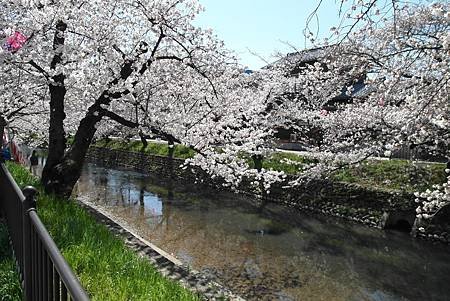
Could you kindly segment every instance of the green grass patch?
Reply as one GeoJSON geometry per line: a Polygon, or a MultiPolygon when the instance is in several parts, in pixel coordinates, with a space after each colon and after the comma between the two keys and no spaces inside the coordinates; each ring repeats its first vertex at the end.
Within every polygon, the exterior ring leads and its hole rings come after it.
{"type": "Polygon", "coordinates": [[[269,157],[263,160],[263,168],[268,169],[276,170],[278,171],[282,171],[288,174],[298,174],[302,169],[303,165],[309,163],[313,162],[313,159],[306,158],[295,154],[289,153],[284,153],[280,152],[273,154],[269,157]]]}
{"type": "MultiPolygon", "coordinates": [[[[436,184],[441,184],[446,181],[445,164],[441,163],[419,163],[407,160],[393,159],[389,160],[367,160],[358,164],[345,167],[331,174],[331,179],[342,182],[359,184],[366,187],[372,187],[385,190],[390,190],[410,192],[423,191],[431,187],[436,184]]],[[[313,163],[314,159],[306,158],[296,154],[279,152],[263,160],[263,168],[281,171],[293,175],[300,173],[304,164],[313,163]]],[[[253,168],[253,162],[249,157],[248,161],[251,168],[253,168]]]]}
{"type": "MultiPolygon", "coordinates": [[[[358,184],[362,186],[386,190],[410,192],[423,191],[431,187],[436,184],[441,184],[446,181],[445,164],[441,163],[419,163],[407,160],[393,159],[389,160],[367,160],[358,164],[345,167],[331,174],[331,179],[342,182],[358,184]]],[[[309,159],[293,153],[288,153],[278,152],[263,160],[263,168],[281,171],[292,175],[299,174],[305,164],[313,163],[315,159],[309,159]]],[[[254,168],[253,160],[247,158],[250,168],[254,168]]]]}
{"type": "Polygon", "coordinates": [[[36,179],[31,176],[25,168],[13,163],[8,163],[8,168],[16,180],[20,187],[31,184],[39,188],[40,194],[38,198],[38,214],[66,259],[73,269],[92,300],[199,300],[199,297],[193,294],[176,283],[163,277],[146,259],[142,258],[127,248],[122,240],[111,233],[104,225],[97,223],[93,217],[73,201],[67,201],[44,193],[36,179]]]}
{"type": "MultiPolygon", "coordinates": [[[[412,192],[425,190],[436,184],[440,184],[444,183],[446,179],[445,171],[445,164],[439,163],[418,163],[407,160],[392,159],[390,160],[367,160],[361,163],[342,168],[331,175],[333,180],[349,183],[354,183],[368,187],[373,187],[390,190],[405,191],[412,192]]],[[[276,153],[263,162],[263,167],[269,169],[283,171],[288,174],[297,174],[301,171],[302,165],[313,161],[298,155],[290,153],[276,153]]]]}
{"type": "MultiPolygon", "coordinates": [[[[96,142],[92,146],[103,147],[114,149],[137,152],[143,152],[149,154],[163,156],[168,156],[169,152],[168,143],[163,143],[149,142],[146,148],[143,147],[143,143],[140,141],[113,140],[108,140],[104,139],[96,142]]],[[[196,154],[193,150],[183,145],[179,144],[174,144],[174,157],[182,159],[192,158],[196,154]]]]}
{"type": "Polygon", "coordinates": [[[416,163],[406,160],[393,159],[389,160],[382,160],[378,161],[372,160],[368,160],[356,165],[343,168],[332,175],[332,178],[339,181],[350,183],[355,183],[366,186],[391,190],[406,191],[410,192],[426,190],[435,184],[440,184],[444,183],[446,178],[445,171],[445,164],[437,163],[416,163]]]}
{"type": "MultiPolygon", "coordinates": [[[[309,163],[313,162],[313,159],[306,158],[292,153],[277,152],[272,154],[268,157],[265,157],[262,162],[262,168],[267,170],[271,170],[282,171],[288,174],[297,174],[301,172],[303,165],[309,163]]],[[[247,154],[240,154],[241,158],[245,159],[248,164],[249,168],[255,168],[255,163],[251,157],[247,154]]]]}
{"type": "Polygon", "coordinates": [[[12,255],[12,250],[9,243],[7,227],[1,220],[0,223],[0,300],[5,300],[16,301],[22,300],[22,291],[21,287],[18,273],[16,271],[16,265],[12,255]]]}

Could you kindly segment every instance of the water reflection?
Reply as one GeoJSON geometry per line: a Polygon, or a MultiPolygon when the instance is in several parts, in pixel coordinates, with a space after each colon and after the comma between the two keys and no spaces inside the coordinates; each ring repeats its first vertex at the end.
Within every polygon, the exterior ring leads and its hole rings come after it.
{"type": "Polygon", "coordinates": [[[231,195],[182,192],[152,185],[152,181],[144,175],[129,171],[112,170],[86,165],[77,187],[77,193],[86,196],[115,215],[127,221],[132,228],[142,236],[196,269],[207,273],[236,292],[251,300],[450,300],[450,289],[447,284],[450,279],[450,262],[449,249],[441,245],[433,246],[425,242],[417,241],[401,233],[387,232],[319,217],[309,217],[293,210],[269,204],[262,211],[231,195]]]}

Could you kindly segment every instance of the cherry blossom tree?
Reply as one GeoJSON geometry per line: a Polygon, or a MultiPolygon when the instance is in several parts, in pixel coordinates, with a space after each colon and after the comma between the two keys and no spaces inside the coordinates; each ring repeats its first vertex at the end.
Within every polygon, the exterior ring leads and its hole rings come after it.
{"type": "MultiPolygon", "coordinates": [[[[351,82],[364,77],[366,88],[359,96],[353,97],[352,102],[336,106],[333,114],[321,114],[320,123],[329,128],[329,143],[324,143],[333,146],[333,140],[345,141],[362,149],[365,141],[369,149],[375,139],[380,142],[375,145],[389,151],[401,144],[407,142],[413,147],[423,147],[442,152],[447,156],[449,139],[448,125],[449,65],[449,26],[450,16],[448,3],[437,3],[430,5],[404,2],[375,0],[359,1],[342,0],[341,4],[342,26],[332,28],[332,36],[326,41],[333,41],[337,43],[326,47],[323,62],[327,67],[319,77],[324,81],[332,79],[331,85],[337,85],[337,78],[341,77],[348,94],[352,94],[353,86],[351,82]],[[331,131],[338,126],[340,131],[331,131]]],[[[309,23],[308,37],[315,38],[309,23]]]]}
{"type": "MultiPolygon", "coordinates": [[[[14,49],[4,49],[2,69],[23,73],[21,80],[26,86],[12,85],[3,88],[10,91],[12,100],[25,107],[32,113],[38,113],[36,109],[49,110],[48,115],[30,114],[19,120],[9,120],[11,126],[21,127],[24,123],[39,124],[41,131],[47,121],[50,125],[47,133],[49,148],[48,158],[41,180],[48,191],[68,196],[79,176],[88,147],[95,137],[112,131],[133,136],[156,136],[173,143],[181,143],[195,150],[197,155],[187,163],[199,165],[214,177],[220,174],[228,185],[236,185],[245,177],[255,177],[255,185],[265,189],[283,177],[282,173],[262,169],[261,165],[251,168],[249,158],[257,162],[260,157],[273,151],[274,123],[280,122],[280,116],[274,108],[287,87],[288,81],[281,73],[274,70],[261,71],[253,76],[246,75],[231,54],[209,30],[202,30],[191,25],[191,21],[201,9],[195,1],[135,1],[125,0],[111,2],[95,1],[78,3],[58,1],[22,2],[9,2],[2,5],[2,26],[27,37],[25,43],[14,49]],[[66,138],[73,135],[73,143],[68,146],[66,138]]],[[[3,72],[14,81],[19,77],[13,73],[3,72]]],[[[15,107],[7,105],[10,111],[15,107]]]]}
{"type": "MultiPolygon", "coordinates": [[[[81,167],[88,148],[97,130],[104,120],[111,120],[135,129],[142,122],[128,119],[119,113],[132,111],[128,108],[145,107],[145,100],[137,98],[143,89],[150,90],[153,85],[159,85],[162,90],[180,86],[176,83],[182,81],[188,85],[204,86],[204,93],[216,94],[214,80],[235,62],[230,53],[223,48],[223,43],[215,38],[211,32],[194,27],[191,22],[201,8],[195,1],[124,1],[112,1],[9,1],[1,5],[2,17],[1,23],[3,28],[9,28],[27,37],[26,43],[19,49],[5,49],[2,54],[2,73],[15,79],[21,69],[25,75],[22,80],[27,85],[11,87],[11,94],[19,106],[27,106],[24,102],[36,104],[39,97],[44,98],[49,108],[49,129],[48,134],[49,148],[48,159],[42,175],[42,181],[48,191],[68,195],[79,176],[81,167]],[[74,134],[74,143],[67,148],[67,134],[74,134]],[[42,95],[42,87],[48,90],[42,95]]],[[[148,117],[159,109],[148,106],[146,110],[148,117]]],[[[16,107],[6,103],[7,113],[16,107]]],[[[204,100],[197,98],[199,104],[204,100]]],[[[173,95],[179,93],[174,90],[173,95]]]]}
{"type": "Polygon", "coordinates": [[[1,91],[8,91],[11,104],[5,105],[4,117],[23,106],[30,114],[49,109],[50,114],[23,115],[9,123],[23,129],[33,129],[25,124],[48,123],[49,155],[42,180],[48,191],[68,195],[78,178],[88,148],[95,136],[113,131],[141,137],[154,135],[173,143],[181,143],[195,150],[197,154],[189,163],[200,166],[214,177],[219,174],[229,185],[236,185],[247,176],[262,190],[268,190],[271,184],[284,178],[283,173],[262,168],[261,159],[274,151],[274,130],[281,126],[294,128],[301,134],[320,129],[321,143],[309,145],[320,163],[304,166],[303,175],[316,175],[342,165],[358,162],[371,155],[393,149],[402,142],[443,151],[448,143],[448,5],[395,7],[394,14],[387,13],[388,6],[377,8],[376,1],[355,1],[347,17],[356,23],[333,29],[333,35],[339,36],[339,43],[324,48],[323,62],[305,67],[294,77],[284,76],[297,66],[295,61],[286,61],[248,76],[211,32],[194,27],[190,22],[201,9],[195,1],[149,1],[116,0],[107,2],[95,1],[76,3],[72,1],[9,2],[1,4],[1,26],[19,32],[27,37],[26,43],[18,49],[3,51],[1,68],[7,80],[1,91]],[[347,103],[328,103],[344,89],[352,95],[353,83],[365,78],[367,88],[364,94],[347,103]],[[73,134],[74,142],[68,147],[66,138],[73,134]]]}
{"type": "MultiPolygon", "coordinates": [[[[334,109],[326,114],[318,114],[311,120],[322,128],[324,135],[322,148],[345,162],[357,162],[371,155],[383,153],[388,154],[402,145],[408,145],[412,148],[421,148],[428,152],[449,158],[450,130],[449,124],[450,114],[450,72],[450,15],[448,2],[424,3],[372,0],[363,1],[341,1],[342,25],[332,28],[332,35],[325,43],[333,42],[323,60],[327,67],[318,77],[322,79],[344,77],[343,83],[350,95],[353,89],[351,79],[365,78],[366,90],[357,97],[353,97],[351,103],[337,104],[334,109]]],[[[448,202],[448,182],[418,195],[422,202],[417,213],[428,216],[448,202]]],[[[306,35],[315,41],[310,22],[306,35]]]]}
{"type": "Polygon", "coordinates": [[[215,79],[221,85],[214,85],[214,89],[200,81],[191,80],[202,75],[189,68],[180,71],[188,80],[181,79],[176,82],[164,83],[164,89],[157,83],[143,88],[137,98],[143,100],[140,107],[127,113],[132,119],[137,121],[133,130],[135,136],[142,133],[159,137],[172,143],[181,143],[195,150],[197,155],[193,158],[185,161],[189,164],[199,166],[213,177],[221,176],[227,185],[236,186],[244,177],[255,178],[256,187],[260,183],[267,188],[275,181],[279,181],[282,177],[282,173],[252,167],[251,160],[270,153],[275,149],[274,138],[275,122],[279,122],[277,111],[270,109],[287,88],[289,80],[280,73],[269,71],[262,71],[250,76],[245,74],[241,68],[230,68],[215,79]]]}

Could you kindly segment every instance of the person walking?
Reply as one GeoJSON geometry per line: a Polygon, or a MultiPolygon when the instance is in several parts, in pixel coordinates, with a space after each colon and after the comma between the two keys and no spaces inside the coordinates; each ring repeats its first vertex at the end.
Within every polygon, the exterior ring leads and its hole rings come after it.
{"type": "Polygon", "coordinates": [[[3,161],[7,161],[11,160],[11,153],[9,149],[9,146],[7,145],[5,145],[2,150],[1,153],[1,154],[3,161]]]}
{"type": "Polygon", "coordinates": [[[30,157],[30,171],[34,176],[38,176],[38,170],[37,172],[38,166],[38,157],[36,155],[36,151],[34,150],[33,149],[32,154],[30,157]]]}

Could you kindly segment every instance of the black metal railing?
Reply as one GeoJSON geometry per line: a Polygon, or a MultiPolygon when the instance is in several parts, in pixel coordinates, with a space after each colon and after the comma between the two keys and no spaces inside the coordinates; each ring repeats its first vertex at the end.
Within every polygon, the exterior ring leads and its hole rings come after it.
{"type": "Polygon", "coordinates": [[[10,236],[13,251],[22,283],[24,300],[71,300],[80,301],[89,300],[88,296],[59,250],[38,216],[36,210],[36,202],[37,190],[30,186],[26,187],[21,191],[4,164],[0,164],[0,211],[5,216],[10,236]]]}

